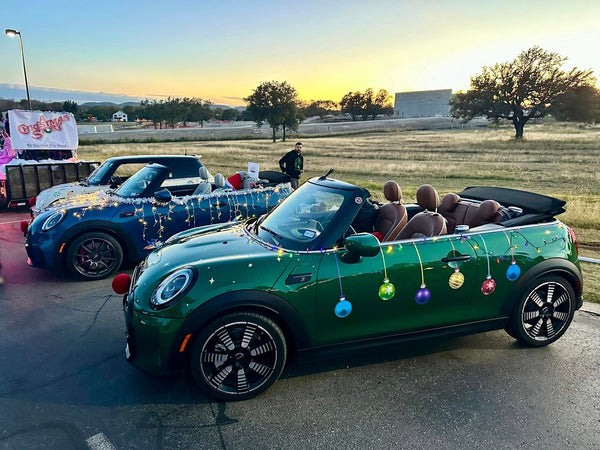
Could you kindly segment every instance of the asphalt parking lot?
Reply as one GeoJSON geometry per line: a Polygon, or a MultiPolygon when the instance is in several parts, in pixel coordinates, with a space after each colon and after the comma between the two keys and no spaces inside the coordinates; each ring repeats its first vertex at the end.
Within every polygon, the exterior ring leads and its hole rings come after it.
{"type": "Polygon", "coordinates": [[[153,377],[130,367],[124,358],[125,332],[120,297],[112,292],[109,280],[77,283],[66,276],[28,267],[19,222],[28,216],[26,210],[0,211],[0,254],[4,284],[0,286],[0,365],[0,449],[48,448],[53,449],[250,449],[479,448],[565,448],[588,449],[600,448],[600,305],[585,303],[565,335],[547,348],[523,348],[502,331],[449,339],[424,341],[407,345],[325,355],[312,354],[290,362],[282,377],[265,394],[245,402],[217,403],[210,401],[186,378],[164,379],[153,377]]]}

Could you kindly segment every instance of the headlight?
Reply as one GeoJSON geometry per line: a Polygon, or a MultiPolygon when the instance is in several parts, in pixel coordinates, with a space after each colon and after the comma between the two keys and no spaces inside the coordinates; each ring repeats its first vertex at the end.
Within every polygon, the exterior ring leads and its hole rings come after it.
{"type": "Polygon", "coordinates": [[[168,276],[161,282],[151,296],[150,301],[151,306],[156,309],[161,309],[166,307],[170,303],[182,295],[195,279],[195,271],[191,268],[187,268],[179,269],[168,276]]]}
{"type": "Polygon", "coordinates": [[[47,231],[56,226],[65,216],[65,212],[61,211],[60,212],[56,212],[51,215],[46,219],[41,227],[42,231],[47,231]]]}

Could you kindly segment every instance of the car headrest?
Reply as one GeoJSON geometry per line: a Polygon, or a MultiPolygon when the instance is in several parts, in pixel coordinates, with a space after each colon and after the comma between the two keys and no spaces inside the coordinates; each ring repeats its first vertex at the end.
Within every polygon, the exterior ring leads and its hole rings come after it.
{"type": "Polygon", "coordinates": [[[400,187],[396,181],[390,180],[385,183],[383,189],[384,196],[388,201],[393,202],[400,202],[402,197],[402,192],[400,187]]]}
{"type": "Polygon", "coordinates": [[[491,220],[500,208],[500,204],[493,200],[484,200],[480,205],[478,211],[479,218],[485,221],[491,220]]]}
{"type": "Polygon", "coordinates": [[[437,192],[433,186],[426,184],[420,186],[417,190],[416,194],[417,202],[421,207],[429,211],[436,211],[439,203],[439,197],[437,192]]]}
{"type": "Polygon", "coordinates": [[[224,176],[220,173],[216,173],[214,177],[214,182],[218,189],[219,188],[223,188],[225,185],[225,180],[224,176]]]}
{"type": "Polygon", "coordinates": [[[199,168],[199,177],[203,180],[207,180],[209,176],[208,173],[208,169],[207,171],[206,167],[203,166],[199,168]]]}
{"type": "Polygon", "coordinates": [[[451,212],[455,210],[457,205],[460,200],[460,196],[455,193],[449,193],[444,195],[440,202],[439,209],[445,212],[451,212]]]}

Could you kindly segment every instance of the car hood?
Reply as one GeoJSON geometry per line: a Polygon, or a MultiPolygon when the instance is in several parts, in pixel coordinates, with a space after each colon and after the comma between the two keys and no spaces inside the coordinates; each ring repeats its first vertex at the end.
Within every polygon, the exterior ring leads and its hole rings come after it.
{"type": "Polygon", "coordinates": [[[62,209],[95,207],[99,209],[111,203],[115,203],[115,197],[105,193],[108,188],[105,186],[101,187],[97,186],[86,187],[82,186],[80,191],[79,189],[75,190],[70,194],[58,200],[51,205],[51,208],[58,208],[62,209]]]}
{"type": "Polygon", "coordinates": [[[93,191],[98,189],[98,186],[87,186],[83,185],[78,182],[73,182],[71,183],[67,183],[54,186],[44,190],[37,195],[35,205],[32,209],[34,213],[39,213],[48,207],[53,203],[59,200],[80,194],[93,191]]]}
{"type": "Polygon", "coordinates": [[[136,309],[143,312],[161,315],[162,311],[154,312],[149,305],[149,298],[160,282],[175,270],[184,267],[194,267],[197,273],[197,278],[193,286],[184,298],[169,308],[169,316],[185,317],[202,303],[223,293],[239,290],[253,289],[268,290],[272,288],[292,259],[284,256],[275,249],[249,235],[242,225],[229,223],[226,228],[211,226],[196,228],[193,233],[181,236],[150,254],[140,266],[143,271],[135,282],[135,299],[136,309]]]}

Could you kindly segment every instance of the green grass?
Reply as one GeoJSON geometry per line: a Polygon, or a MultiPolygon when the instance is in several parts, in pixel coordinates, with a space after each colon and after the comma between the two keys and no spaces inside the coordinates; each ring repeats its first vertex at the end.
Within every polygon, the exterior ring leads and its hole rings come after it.
{"type": "MultiPolygon", "coordinates": [[[[567,201],[567,211],[559,218],[574,229],[579,241],[581,255],[600,259],[600,127],[553,123],[528,125],[525,129],[525,140],[518,142],[512,139],[513,131],[510,127],[422,131],[388,130],[384,133],[378,132],[321,137],[302,136],[305,159],[305,179],[324,174],[330,168],[335,168],[334,177],[366,187],[376,199],[382,200],[382,185],[389,179],[396,180],[403,189],[403,202],[414,202],[417,187],[425,183],[432,184],[440,194],[459,191],[470,185],[494,185],[528,190],[561,198],[567,201]]],[[[111,156],[148,153],[163,154],[201,154],[206,165],[213,174],[219,172],[227,176],[246,168],[249,161],[260,163],[260,170],[278,170],[277,162],[283,154],[291,149],[297,137],[293,136],[287,142],[263,140],[236,140],[183,142],[97,143],[80,147],[78,156],[83,159],[103,160],[111,156]]],[[[584,263],[584,299],[600,303],[600,265],[584,263]]]]}

